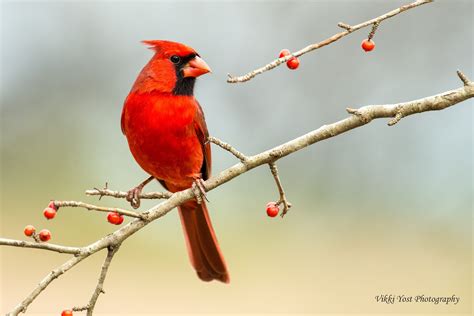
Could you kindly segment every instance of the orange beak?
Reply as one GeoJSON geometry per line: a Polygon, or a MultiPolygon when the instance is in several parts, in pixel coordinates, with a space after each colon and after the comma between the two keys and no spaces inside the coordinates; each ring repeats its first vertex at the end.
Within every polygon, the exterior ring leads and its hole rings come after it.
{"type": "Polygon", "coordinates": [[[198,56],[197,56],[191,60],[185,65],[183,69],[183,73],[184,77],[197,77],[212,71],[205,61],[198,56]]]}

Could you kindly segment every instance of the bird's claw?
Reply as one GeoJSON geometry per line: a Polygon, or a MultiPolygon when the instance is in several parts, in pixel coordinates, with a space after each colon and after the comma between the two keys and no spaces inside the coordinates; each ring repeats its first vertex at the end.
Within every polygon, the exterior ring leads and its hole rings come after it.
{"type": "Polygon", "coordinates": [[[126,200],[130,203],[133,208],[135,209],[139,208],[140,204],[140,196],[143,189],[148,183],[154,179],[154,178],[155,177],[151,176],[137,186],[133,188],[127,192],[126,200]]]}
{"type": "Polygon", "coordinates": [[[207,197],[206,190],[204,186],[204,180],[201,178],[196,178],[192,185],[192,188],[198,204],[201,204],[204,198],[207,201],[209,201],[207,197]]]}
{"type": "Polygon", "coordinates": [[[139,208],[140,204],[140,195],[143,188],[141,185],[138,186],[129,190],[127,193],[126,199],[134,209],[135,209],[139,208]]]}

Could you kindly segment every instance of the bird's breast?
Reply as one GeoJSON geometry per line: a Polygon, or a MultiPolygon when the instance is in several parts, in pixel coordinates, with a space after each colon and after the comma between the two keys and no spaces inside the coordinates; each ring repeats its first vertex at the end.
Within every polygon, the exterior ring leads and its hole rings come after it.
{"type": "Polygon", "coordinates": [[[134,157],[141,167],[156,178],[187,187],[192,183],[192,177],[199,173],[202,165],[203,159],[202,147],[196,135],[194,124],[194,119],[197,109],[197,105],[194,97],[169,95],[151,94],[133,94],[127,98],[123,114],[123,129],[128,141],[130,149],[134,157]]]}

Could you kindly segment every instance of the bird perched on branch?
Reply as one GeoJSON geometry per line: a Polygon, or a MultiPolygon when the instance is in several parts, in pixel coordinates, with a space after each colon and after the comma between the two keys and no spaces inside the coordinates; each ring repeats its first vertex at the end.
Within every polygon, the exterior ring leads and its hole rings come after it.
{"type": "MultiPolygon", "coordinates": [[[[140,193],[144,186],[155,178],[169,191],[176,192],[192,187],[199,190],[205,197],[202,182],[210,177],[211,169],[211,148],[207,141],[208,132],[202,108],[193,95],[194,86],[196,78],[211,71],[209,67],[194,49],[179,43],[160,40],[143,41],[156,53],[141,71],[124,103],[121,120],[121,128],[127,139],[131,153],[137,162],[151,177],[129,191],[127,199],[135,209],[140,205],[140,193]]],[[[198,198],[187,202],[178,207],[190,259],[200,279],[206,281],[217,280],[228,283],[229,276],[225,262],[212,226],[205,201],[198,198]]]]}

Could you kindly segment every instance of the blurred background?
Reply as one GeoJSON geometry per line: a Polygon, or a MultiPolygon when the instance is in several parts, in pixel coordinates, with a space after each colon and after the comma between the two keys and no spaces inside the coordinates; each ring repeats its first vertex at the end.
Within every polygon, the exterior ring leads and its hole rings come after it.
{"type": "MultiPolygon", "coordinates": [[[[196,95],[204,109],[211,134],[228,142],[246,154],[255,154],[347,116],[344,108],[413,100],[462,86],[454,71],[460,69],[473,79],[473,3],[469,1],[438,1],[409,11],[382,23],[375,36],[376,50],[366,54],[359,46],[371,28],[360,30],[327,47],[301,57],[300,69],[291,72],[284,65],[247,83],[233,85],[226,83],[227,72],[239,76],[276,58],[283,47],[294,51],[339,32],[338,22],[356,24],[389,11],[410,1],[246,1],[239,2],[77,1],[1,1],[1,237],[24,239],[23,228],[28,224],[51,230],[53,243],[77,246],[86,245],[117,229],[106,221],[106,214],[78,209],[62,209],[53,221],[46,221],[41,214],[50,199],[79,200],[111,206],[128,207],[124,201],[84,197],[84,190],[109,183],[109,188],[127,190],[147,177],[131,157],[120,126],[121,105],[138,73],[153,54],[139,42],[144,39],[169,39],[193,46],[214,70],[197,81],[196,95]]],[[[289,314],[358,313],[471,314],[472,306],[473,100],[446,110],[408,117],[392,128],[383,119],[298,152],[279,162],[280,174],[293,208],[284,219],[266,217],[265,204],[279,197],[268,167],[260,167],[209,193],[211,216],[231,272],[231,285],[200,282],[189,264],[177,212],[172,212],[128,239],[114,259],[105,284],[106,295],[100,297],[95,314],[289,314]],[[376,303],[376,294],[443,296],[461,296],[458,305],[435,305],[431,303],[393,304],[376,303]]],[[[47,273],[70,257],[50,252],[1,247],[0,312],[5,313],[21,301],[47,273]]],[[[97,253],[56,281],[27,309],[30,315],[58,315],[62,309],[87,303],[93,290],[105,253],[97,253]]],[[[214,174],[236,163],[235,158],[218,148],[213,148],[214,174]]],[[[144,201],[142,211],[159,202],[144,201]]],[[[161,191],[158,183],[146,188],[161,191]]]]}

